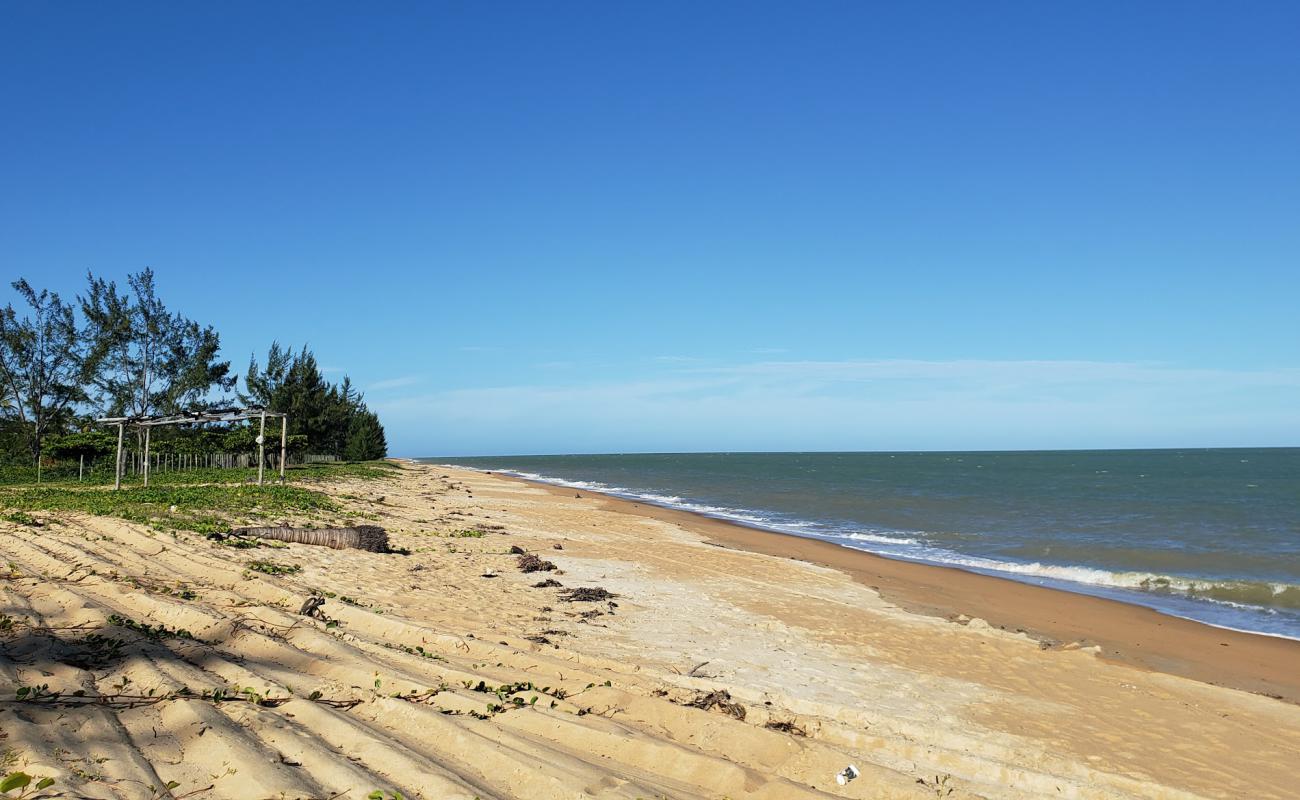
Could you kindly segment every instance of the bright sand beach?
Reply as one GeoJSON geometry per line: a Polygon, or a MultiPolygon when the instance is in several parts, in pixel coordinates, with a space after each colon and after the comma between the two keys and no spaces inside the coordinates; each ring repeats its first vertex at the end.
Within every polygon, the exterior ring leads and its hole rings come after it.
{"type": "Polygon", "coordinates": [[[326,489],[344,508],[315,524],[366,520],[385,527],[403,556],[308,546],[244,550],[105,517],[45,513],[40,528],[0,521],[0,548],[10,568],[3,586],[3,700],[24,686],[119,701],[72,706],[6,702],[0,711],[1,749],[26,773],[57,777],[57,789],[76,797],[361,798],[377,790],[427,798],[558,798],[1293,797],[1300,767],[1300,642],[1221,630],[1125,605],[958,571],[900,562],[631,502],[494,475],[425,465],[405,465],[392,479],[337,481],[326,489]],[[535,554],[559,569],[523,574],[511,547],[535,554]],[[296,613],[315,589],[326,593],[326,622],[296,613]],[[584,587],[612,591],[613,600],[565,602],[562,590],[584,587]],[[254,558],[302,568],[270,575],[246,569],[254,558]],[[842,786],[834,776],[851,763],[861,774],[842,786]],[[215,689],[244,699],[213,703],[215,689]],[[120,639],[120,646],[97,644],[91,634],[120,639]]]}

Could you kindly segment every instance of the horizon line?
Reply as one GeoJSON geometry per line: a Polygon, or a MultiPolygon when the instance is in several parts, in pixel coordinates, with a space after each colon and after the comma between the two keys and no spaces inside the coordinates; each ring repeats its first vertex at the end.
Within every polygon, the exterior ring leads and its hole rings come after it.
{"type": "Polygon", "coordinates": [[[1049,453],[1130,452],[1236,450],[1300,450],[1300,444],[1280,445],[1187,446],[1179,447],[1112,447],[1046,448],[984,449],[923,449],[855,450],[743,450],[635,451],[526,453],[442,456],[395,456],[396,459],[429,460],[448,458],[517,458],[595,456],[664,455],[802,455],[806,454],[843,455],[876,454],[888,455],[907,454],[1049,453]]]}

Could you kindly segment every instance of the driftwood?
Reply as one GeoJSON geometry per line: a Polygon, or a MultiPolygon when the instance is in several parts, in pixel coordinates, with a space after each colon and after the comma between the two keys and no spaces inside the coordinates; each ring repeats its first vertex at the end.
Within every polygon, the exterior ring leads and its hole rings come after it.
{"type": "Polygon", "coordinates": [[[354,548],[375,552],[390,552],[386,530],[378,526],[362,525],[353,527],[333,528],[249,527],[231,530],[231,535],[272,539],[288,542],[330,547],[336,549],[354,548]]]}

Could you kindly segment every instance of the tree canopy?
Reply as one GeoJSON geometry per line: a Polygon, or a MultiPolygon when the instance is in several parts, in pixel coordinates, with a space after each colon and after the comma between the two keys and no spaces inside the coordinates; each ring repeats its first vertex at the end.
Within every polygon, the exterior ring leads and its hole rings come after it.
{"type": "Polygon", "coordinates": [[[20,318],[11,304],[0,310],[0,376],[5,396],[4,412],[14,415],[24,433],[32,459],[40,456],[42,439],[53,429],[57,429],[69,419],[76,404],[87,398],[81,382],[87,366],[87,349],[77,327],[74,309],[56,294],[44,290],[37,292],[23,278],[11,284],[28,306],[28,314],[20,318]]]}
{"type": "Polygon", "coordinates": [[[128,277],[129,293],[119,291],[115,283],[88,274],[89,292],[81,301],[91,343],[88,378],[98,408],[106,413],[137,416],[184,411],[199,407],[213,391],[229,390],[236,381],[230,374],[230,361],[219,361],[220,337],[211,326],[202,326],[178,313],[171,313],[156,293],[154,272],[148,268],[128,277]]]}
{"type": "MultiPolygon", "coordinates": [[[[252,357],[240,391],[229,361],[221,358],[219,332],[168,307],[159,296],[152,268],[127,276],[126,287],[88,273],[86,293],[74,303],[64,302],[57,293],[34,289],[22,278],[12,284],[27,308],[20,311],[9,305],[0,310],[0,456],[21,459],[95,457],[115,445],[115,438],[94,429],[90,415],[135,416],[178,413],[233,403],[232,389],[243,403],[289,414],[289,450],[359,460],[382,458],[387,452],[383,427],[346,376],[336,385],[325,379],[311,350],[305,345],[296,352],[273,341],[263,366],[252,357]]],[[[247,423],[214,429],[155,429],[151,446],[154,451],[188,454],[255,451],[255,432],[247,423]]]]}
{"type": "Polygon", "coordinates": [[[315,453],[332,455],[352,460],[366,460],[385,457],[387,450],[383,430],[376,416],[365,406],[362,396],[345,376],[338,385],[329,383],[321,373],[315,356],[306,344],[297,352],[273,342],[268,352],[265,367],[260,366],[255,356],[251,358],[240,397],[243,402],[275,409],[288,414],[290,432],[304,437],[308,448],[315,453]]]}

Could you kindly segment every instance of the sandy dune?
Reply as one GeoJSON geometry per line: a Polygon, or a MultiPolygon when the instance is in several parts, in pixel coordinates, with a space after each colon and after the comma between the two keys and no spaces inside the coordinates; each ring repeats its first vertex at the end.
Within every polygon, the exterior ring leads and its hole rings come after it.
{"type": "Polygon", "coordinates": [[[1300,774],[1300,706],[1103,661],[1082,650],[1044,650],[1026,636],[904,612],[837,570],[712,545],[684,526],[625,512],[599,498],[562,496],[510,479],[440,468],[410,467],[393,480],[343,483],[330,488],[358,517],[374,515],[409,556],[299,546],[242,550],[103,518],[62,515],[40,530],[0,522],[0,551],[10,566],[0,608],[14,623],[1,633],[0,690],[8,701],[20,686],[123,698],[115,705],[0,705],[1,749],[30,774],[54,776],[68,797],[363,798],[376,789],[427,798],[606,798],[1289,797],[1300,774]],[[533,588],[547,578],[572,587],[602,587],[619,596],[607,602],[563,602],[560,588],[533,588]],[[557,564],[558,572],[520,573],[513,545],[557,564]],[[296,613],[314,589],[333,594],[323,609],[335,624],[296,613]],[[265,575],[245,569],[252,558],[302,566],[296,574],[265,575]],[[732,710],[687,705],[713,690],[726,690],[732,710]],[[862,774],[844,786],[834,776],[850,763],[862,774]],[[453,537],[464,530],[487,531],[481,538],[453,537]],[[241,699],[214,703],[213,690],[241,699]]]}

